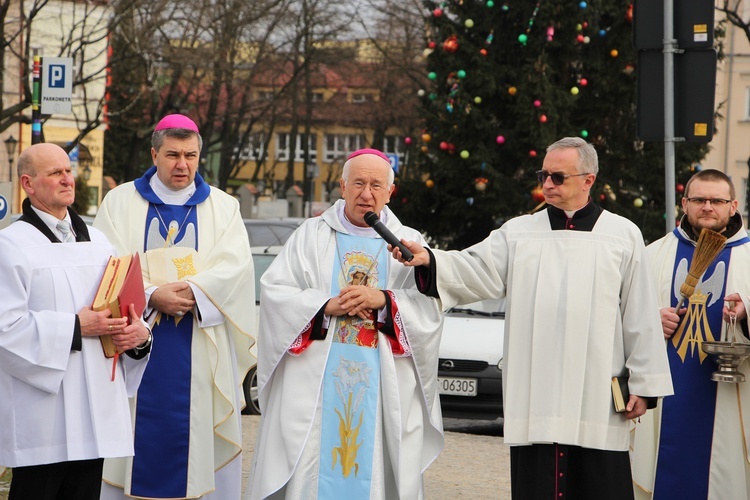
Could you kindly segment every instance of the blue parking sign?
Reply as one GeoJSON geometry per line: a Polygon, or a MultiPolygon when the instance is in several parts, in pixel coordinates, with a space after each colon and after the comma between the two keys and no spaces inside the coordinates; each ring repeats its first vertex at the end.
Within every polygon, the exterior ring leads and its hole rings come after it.
{"type": "Polygon", "coordinates": [[[386,154],[386,155],[391,164],[392,167],[395,173],[399,173],[399,158],[397,154],[390,153],[386,154]]]}

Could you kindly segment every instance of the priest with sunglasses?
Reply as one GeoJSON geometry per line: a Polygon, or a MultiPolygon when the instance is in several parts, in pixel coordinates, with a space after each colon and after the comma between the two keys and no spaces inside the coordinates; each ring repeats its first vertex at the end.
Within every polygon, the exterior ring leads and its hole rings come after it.
{"type": "Polygon", "coordinates": [[[595,148],[578,137],[563,138],[548,147],[539,178],[548,207],[545,211],[513,218],[478,244],[461,251],[429,250],[413,242],[404,242],[415,258],[405,263],[398,248],[391,249],[394,258],[415,268],[416,280],[422,292],[439,298],[443,309],[484,299],[507,297],[503,376],[505,443],[511,446],[511,482],[513,499],[570,498],[581,500],[634,498],[628,449],[630,420],[645,414],[661,396],[672,395],[672,386],[653,286],[645,262],[642,234],[632,222],[596,206],[589,195],[599,169],[595,148]],[[628,377],[629,396],[624,413],[616,413],[613,403],[612,377],[628,377]]]}

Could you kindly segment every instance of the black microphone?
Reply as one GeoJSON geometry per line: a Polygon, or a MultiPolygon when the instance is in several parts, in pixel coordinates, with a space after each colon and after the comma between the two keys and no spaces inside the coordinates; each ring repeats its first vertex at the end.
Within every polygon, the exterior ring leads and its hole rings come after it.
{"type": "Polygon", "coordinates": [[[389,244],[395,247],[398,247],[405,261],[411,261],[414,256],[400,241],[380,220],[376,212],[368,211],[364,217],[365,222],[371,227],[389,244]]]}

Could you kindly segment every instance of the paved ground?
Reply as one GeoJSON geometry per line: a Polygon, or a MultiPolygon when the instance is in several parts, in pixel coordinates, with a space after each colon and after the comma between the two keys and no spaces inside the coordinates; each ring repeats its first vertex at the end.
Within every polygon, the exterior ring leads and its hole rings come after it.
{"type": "MultiPolygon", "coordinates": [[[[503,443],[501,423],[465,420],[445,419],[446,437],[446,445],[443,452],[425,474],[425,495],[427,500],[454,500],[458,498],[477,500],[489,499],[498,500],[510,499],[509,448],[503,443]]],[[[253,451],[259,418],[255,416],[243,416],[243,484],[246,484],[253,451]]],[[[0,500],[7,500],[7,486],[2,478],[0,482],[0,500]]]]}
{"type": "MultiPolygon", "coordinates": [[[[446,447],[436,461],[427,471],[425,477],[425,496],[427,500],[453,500],[459,498],[478,500],[484,499],[503,500],[510,498],[509,448],[503,442],[503,438],[499,436],[490,436],[448,431],[446,435],[446,447]]],[[[253,451],[259,416],[243,416],[243,442],[245,450],[243,454],[243,484],[246,484],[253,451]]],[[[463,428],[473,426],[465,421],[447,423],[446,428],[463,428]]]]}

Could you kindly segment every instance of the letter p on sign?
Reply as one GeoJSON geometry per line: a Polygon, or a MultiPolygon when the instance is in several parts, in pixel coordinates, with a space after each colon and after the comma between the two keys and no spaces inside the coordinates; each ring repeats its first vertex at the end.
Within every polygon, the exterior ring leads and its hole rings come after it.
{"type": "Polygon", "coordinates": [[[65,88],[65,66],[56,64],[54,65],[50,64],[49,67],[49,84],[50,88],[65,88]]]}

